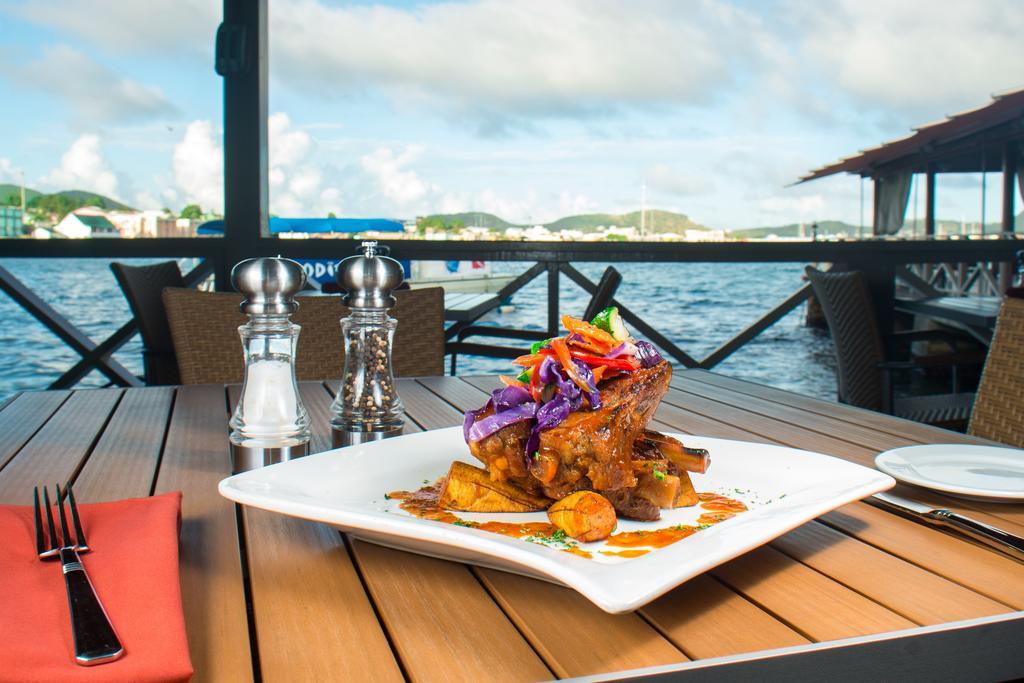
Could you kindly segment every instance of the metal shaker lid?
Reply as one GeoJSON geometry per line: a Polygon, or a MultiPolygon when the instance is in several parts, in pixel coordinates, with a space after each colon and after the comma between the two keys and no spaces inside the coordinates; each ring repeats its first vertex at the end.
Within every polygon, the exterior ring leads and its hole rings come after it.
{"type": "Polygon", "coordinates": [[[240,307],[241,311],[248,315],[283,315],[293,313],[298,309],[298,304],[293,297],[306,285],[306,275],[301,265],[293,260],[279,257],[273,258],[261,258],[246,259],[235,265],[231,274],[232,286],[245,297],[240,307]]]}
{"type": "Polygon", "coordinates": [[[400,262],[379,253],[377,241],[363,241],[361,247],[363,253],[343,259],[338,265],[336,278],[339,286],[347,292],[343,300],[344,304],[351,308],[387,309],[393,307],[397,301],[390,293],[401,284],[404,278],[404,272],[400,262]]]}

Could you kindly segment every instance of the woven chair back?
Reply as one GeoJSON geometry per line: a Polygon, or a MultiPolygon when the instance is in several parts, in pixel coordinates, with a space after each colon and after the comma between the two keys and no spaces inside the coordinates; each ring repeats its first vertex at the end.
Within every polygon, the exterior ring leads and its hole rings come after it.
{"type": "MultiPolygon", "coordinates": [[[[182,384],[240,383],[243,379],[244,365],[238,327],[248,320],[239,310],[241,295],[234,293],[202,292],[186,289],[166,289],[163,296],[180,371],[182,384]]],[[[390,312],[398,321],[393,350],[393,368],[396,376],[423,376],[443,374],[444,348],[444,300],[442,287],[395,291],[397,305],[390,312]]],[[[296,358],[296,376],[300,380],[340,379],[344,365],[344,353],[339,320],[350,312],[341,302],[341,296],[299,296],[299,309],[291,319],[301,326],[296,358]]]]}
{"type": "Polygon", "coordinates": [[[1024,449],[1024,299],[1007,297],[1002,302],[995,330],[974,404],[968,430],[970,434],[1018,447],[1024,449]]]}
{"type": "Polygon", "coordinates": [[[884,348],[867,283],[862,273],[856,271],[838,272],[824,272],[808,266],[805,271],[824,314],[832,337],[837,361],[838,397],[841,402],[876,411],[882,410],[884,405],[884,390],[881,373],[877,366],[885,360],[884,348]]]}
{"type": "Polygon", "coordinates": [[[110,267],[128,303],[139,330],[142,341],[146,384],[178,384],[179,376],[167,317],[161,294],[165,287],[183,288],[185,284],[176,260],[144,266],[131,266],[115,262],[111,263],[110,267]]]}

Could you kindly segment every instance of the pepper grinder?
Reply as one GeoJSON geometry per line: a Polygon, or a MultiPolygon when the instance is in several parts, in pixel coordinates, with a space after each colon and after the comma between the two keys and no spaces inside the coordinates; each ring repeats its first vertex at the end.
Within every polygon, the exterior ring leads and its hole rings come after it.
{"type": "Polygon", "coordinates": [[[341,320],[345,357],[344,370],[340,389],[332,405],[332,434],[335,447],[375,440],[400,433],[403,425],[404,407],[396,392],[391,359],[392,344],[397,322],[386,313],[397,302],[391,293],[404,279],[403,267],[395,260],[379,253],[377,241],[364,241],[361,246],[362,254],[349,257],[339,263],[336,276],[339,286],[347,292],[342,302],[351,309],[350,315],[341,320]]]}
{"type": "Polygon", "coordinates": [[[236,264],[231,273],[232,286],[244,296],[240,308],[249,318],[249,322],[239,327],[245,360],[245,375],[240,398],[229,424],[232,429],[230,436],[233,470],[239,472],[307,455],[311,436],[309,415],[299,396],[295,373],[295,353],[300,327],[289,318],[299,307],[294,297],[304,287],[306,276],[302,266],[293,260],[278,257],[249,259],[236,264]]]}

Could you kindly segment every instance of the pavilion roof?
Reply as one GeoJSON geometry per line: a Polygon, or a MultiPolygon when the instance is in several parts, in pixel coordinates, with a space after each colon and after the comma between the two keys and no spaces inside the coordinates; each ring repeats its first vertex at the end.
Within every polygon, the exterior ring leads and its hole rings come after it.
{"type": "Polygon", "coordinates": [[[875,146],[808,173],[799,179],[800,183],[843,172],[869,176],[885,171],[911,167],[923,167],[925,163],[937,163],[939,172],[977,172],[997,167],[1002,162],[998,155],[985,155],[986,148],[1013,140],[1024,140],[1024,88],[994,95],[991,102],[983,106],[951,115],[941,120],[916,127],[910,135],[875,146]]]}

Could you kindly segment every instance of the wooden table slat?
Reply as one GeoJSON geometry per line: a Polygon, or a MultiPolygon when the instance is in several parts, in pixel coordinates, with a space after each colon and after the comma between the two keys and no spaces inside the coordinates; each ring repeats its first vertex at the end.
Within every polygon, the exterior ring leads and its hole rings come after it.
{"type": "Polygon", "coordinates": [[[640,612],[661,632],[693,659],[720,657],[768,649],[806,644],[808,639],[708,574],[696,577],[644,607],[640,612]]]}
{"type": "Polygon", "coordinates": [[[239,555],[240,546],[235,505],[218,494],[217,483],[231,472],[228,442],[226,395],[223,386],[182,386],[178,390],[156,486],[156,493],[178,490],[183,492],[180,548],[181,560],[181,587],[190,651],[197,681],[252,681],[253,674],[244,585],[239,555]]]}
{"type": "Polygon", "coordinates": [[[31,504],[33,487],[43,485],[66,484],[71,481],[103,429],[122,395],[120,390],[85,390],[74,392],[60,408],[0,471],[0,503],[31,504]]]}
{"type": "Polygon", "coordinates": [[[7,402],[0,410],[5,428],[4,437],[0,444],[0,470],[4,467],[8,462],[49,419],[67,399],[71,395],[71,391],[49,391],[45,392],[24,392],[7,402]]]}
{"type": "Polygon", "coordinates": [[[406,672],[413,681],[536,681],[551,678],[551,672],[509,620],[466,566],[452,562],[402,552],[355,540],[352,546],[357,562],[406,672]]]}
{"type": "MultiPolygon", "coordinates": [[[[263,681],[309,681],[352,680],[398,681],[404,678],[347,549],[342,535],[329,526],[248,507],[243,507],[249,580],[263,681]]],[[[332,397],[321,382],[300,383],[301,398],[311,418],[312,430],[311,451],[318,452],[331,449],[329,420],[332,397]]],[[[241,387],[229,387],[229,406],[236,405],[241,387]]]]}
{"type": "Polygon", "coordinates": [[[824,641],[914,627],[915,623],[824,575],[770,547],[761,546],[711,571],[715,576],[813,641],[824,641]]]}
{"type": "Polygon", "coordinates": [[[78,501],[89,502],[116,500],[128,497],[144,497],[149,495],[155,481],[166,434],[175,391],[173,387],[149,387],[126,392],[96,445],[74,483],[74,492],[78,501]]]}
{"type": "Polygon", "coordinates": [[[612,615],[602,611],[578,593],[568,588],[509,573],[486,569],[476,569],[477,574],[503,608],[559,677],[579,676],[687,661],[686,656],[636,614],[612,615]]]}

